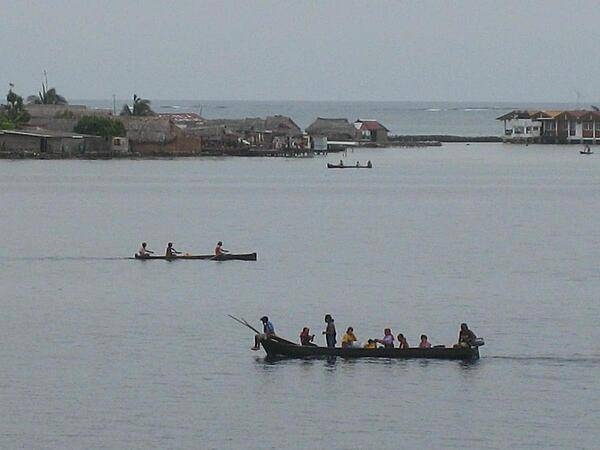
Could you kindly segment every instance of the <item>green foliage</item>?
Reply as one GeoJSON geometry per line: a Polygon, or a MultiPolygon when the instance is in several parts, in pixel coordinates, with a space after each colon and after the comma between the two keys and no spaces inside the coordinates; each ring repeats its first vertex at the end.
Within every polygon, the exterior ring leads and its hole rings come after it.
{"type": "Polygon", "coordinates": [[[126,132],[124,125],[120,120],[102,116],[83,116],[74,127],[74,132],[84,134],[106,137],[125,136],[126,132]]]}
{"type": "Polygon", "coordinates": [[[124,105],[120,115],[125,116],[153,116],[157,114],[150,107],[151,102],[150,100],[141,98],[134,94],[133,97],[133,106],[131,109],[128,105],[124,105]]]}
{"type": "Polygon", "coordinates": [[[46,83],[42,83],[42,91],[38,92],[38,95],[32,95],[27,98],[28,103],[39,104],[45,104],[64,105],[68,104],[67,100],[56,92],[56,88],[48,88],[46,83]]]}
{"type": "Polygon", "coordinates": [[[13,92],[10,88],[6,98],[7,103],[0,112],[0,129],[13,129],[29,121],[30,117],[29,113],[25,110],[22,97],[13,92]]]}
{"type": "Polygon", "coordinates": [[[5,117],[1,111],[0,114],[0,130],[11,130],[15,128],[14,124],[5,117]]]}

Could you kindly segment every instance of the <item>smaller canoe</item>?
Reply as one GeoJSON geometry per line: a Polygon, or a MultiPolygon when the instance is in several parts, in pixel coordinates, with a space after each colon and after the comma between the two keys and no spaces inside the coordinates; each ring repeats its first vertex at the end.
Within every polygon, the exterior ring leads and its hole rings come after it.
{"type": "Polygon", "coordinates": [[[353,165],[343,165],[327,163],[327,168],[330,169],[339,168],[343,169],[348,168],[372,168],[372,164],[371,166],[367,165],[357,165],[359,166],[353,165]]]}
{"type": "Polygon", "coordinates": [[[580,151],[580,154],[589,155],[594,153],[595,152],[589,151],[580,151]]]}
{"type": "Polygon", "coordinates": [[[170,261],[175,260],[202,260],[223,261],[232,260],[255,261],[257,260],[257,254],[255,251],[254,253],[244,254],[233,254],[229,253],[218,256],[212,255],[179,255],[170,257],[157,255],[140,256],[136,253],[133,258],[140,260],[166,260],[170,261]]]}

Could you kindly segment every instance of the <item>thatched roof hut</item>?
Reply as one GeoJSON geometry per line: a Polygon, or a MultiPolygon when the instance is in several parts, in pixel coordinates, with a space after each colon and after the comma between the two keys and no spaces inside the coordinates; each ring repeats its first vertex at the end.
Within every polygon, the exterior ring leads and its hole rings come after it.
{"type": "Polygon", "coordinates": [[[355,127],[345,118],[321,118],[319,117],[310,125],[306,129],[307,133],[312,136],[325,136],[328,140],[337,141],[337,140],[342,141],[348,140],[352,141],[355,139],[356,131],[355,127]]]}

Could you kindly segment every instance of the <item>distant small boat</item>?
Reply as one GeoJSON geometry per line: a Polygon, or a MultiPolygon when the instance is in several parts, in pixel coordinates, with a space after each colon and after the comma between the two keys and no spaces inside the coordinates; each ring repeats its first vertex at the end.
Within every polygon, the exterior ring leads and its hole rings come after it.
{"type": "Polygon", "coordinates": [[[327,163],[327,167],[328,169],[339,168],[345,169],[346,168],[372,168],[372,165],[366,164],[368,165],[344,165],[327,163]]]}
{"type": "Polygon", "coordinates": [[[232,254],[228,253],[217,256],[213,255],[178,255],[169,257],[165,256],[153,255],[141,256],[135,253],[134,258],[140,260],[169,260],[167,261],[176,260],[204,260],[223,261],[232,260],[255,261],[257,260],[257,252],[246,254],[232,254]]]}
{"type": "Polygon", "coordinates": [[[585,154],[587,155],[595,153],[593,152],[592,152],[589,146],[586,146],[585,149],[580,151],[580,154],[585,154]]]}

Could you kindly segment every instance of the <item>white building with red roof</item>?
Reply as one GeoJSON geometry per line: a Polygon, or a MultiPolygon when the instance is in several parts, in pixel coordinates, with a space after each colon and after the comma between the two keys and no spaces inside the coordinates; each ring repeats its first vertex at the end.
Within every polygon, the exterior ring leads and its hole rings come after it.
{"type": "Polygon", "coordinates": [[[353,123],[357,131],[357,139],[361,142],[370,142],[385,145],[388,141],[388,129],[376,120],[371,119],[365,120],[358,119],[353,123]]]}

